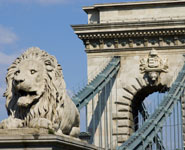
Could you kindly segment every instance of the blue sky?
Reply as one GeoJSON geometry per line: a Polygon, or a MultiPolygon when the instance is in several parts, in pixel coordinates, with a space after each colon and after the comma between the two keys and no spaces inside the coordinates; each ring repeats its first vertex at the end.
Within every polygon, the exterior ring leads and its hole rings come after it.
{"type": "MultiPolygon", "coordinates": [[[[67,85],[68,90],[73,90],[73,87],[77,87],[82,80],[86,78],[86,72],[87,68],[86,61],[86,55],[82,41],[77,38],[72,29],[70,25],[77,24],[87,24],[87,15],[82,9],[83,6],[89,6],[98,3],[123,2],[127,2],[124,0],[0,0],[0,120],[1,120],[7,117],[5,107],[5,100],[2,96],[6,88],[5,80],[6,70],[13,60],[29,47],[35,46],[39,47],[44,50],[53,55],[55,55],[59,63],[62,66],[65,80],[67,85]]],[[[134,1],[132,0],[126,0],[129,1],[134,1]]]]}

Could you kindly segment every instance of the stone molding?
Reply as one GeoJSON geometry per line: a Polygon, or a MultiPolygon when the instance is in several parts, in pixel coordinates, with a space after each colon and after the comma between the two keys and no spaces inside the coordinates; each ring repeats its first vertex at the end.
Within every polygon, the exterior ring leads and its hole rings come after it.
{"type": "Polygon", "coordinates": [[[100,33],[102,32],[88,33],[79,33],[78,36],[84,43],[86,52],[88,53],[95,52],[102,52],[115,51],[129,50],[144,49],[153,47],[162,49],[164,48],[168,49],[169,48],[173,48],[178,49],[185,46],[185,28],[177,29],[173,28],[175,29],[170,29],[152,30],[148,30],[128,31],[119,31],[100,33]]]}
{"type": "Polygon", "coordinates": [[[182,20],[172,20],[175,18],[164,21],[139,21],[124,23],[115,23],[99,24],[77,25],[73,25],[72,27],[77,35],[83,42],[87,53],[94,52],[105,52],[112,51],[129,50],[143,48],[148,48],[152,47],[159,48],[178,47],[185,46],[185,21],[181,19],[182,20]]]}
{"type": "Polygon", "coordinates": [[[114,3],[100,4],[96,4],[92,6],[89,6],[83,7],[83,9],[86,13],[89,10],[95,9],[99,9],[105,7],[118,7],[122,6],[120,7],[125,6],[125,7],[127,6],[131,6],[138,7],[138,4],[141,8],[142,6],[151,5],[164,5],[168,4],[169,6],[169,4],[173,5],[182,3],[182,5],[185,1],[184,0],[178,1],[180,0],[162,0],[160,1],[149,1],[133,2],[128,2],[114,3]]]}
{"type": "MultiPolygon", "coordinates": [[[[185,15],[182,19],[182,17],[178,18],[167,18],[162,20],[159,18],[150,18],[147,20],[134,20],[126,22],[122,21],[123,22],[105,23],[93,24],[73,25],[71,26],[76,34],[77,34],[79,38],[83,39],[90,38],[88,39],[104,37],[106,33],[112,34],[110,35],[115,34],[114,36],[127,36],[125,37],[136,35],[136,36],[157,35],[166,33],[167,34],[175,32],[182,32],[182,30],[185,30],[185,15]],[[137,33],[139,34],[134,34],[137,33]]],[[[108,37],[110,36],[105,36],[108,37]]]]}
{"type": "Polygon", "coordinates": [[[65,136],[59,136],[51,134],[47,134],[48,130],[44,129],[43,130],[39,129],[28,128],[22,129],[16,129],[15,130],[11,129],[5,131],[4,129],[0,129],[0,148],[1,150],[6,149],[23,150],[27,149],[28,150],[36,150],[40,149],[49,150],[74,150],[98,150],[98,148],[96,146],[88,144],[87,142],[81,141],[81,140],[65,136]]]}
{"type": "MultiPolygon", "coordinates": [[[[85,33],[77,32],[78,36],[81,40],[85,40],[105,38],[127,38],[136,37],[157,36],[161,36],[178,35],[184,35],[185,33],[185,26],[184,28],[168,29],[157,29],[149,30],[145,29],[141,30],[134,30],[136,31],[129,29],[131,30],[117,30],[109,32],[107,31],[101,31],[100,29],[100,32],[96,31],[85,33]]],[[[132,27],[133,25],[134,24],[130,24],[132,27]]],[[[137,25],[136,28],[138,27],[137,25]]],[[[99,29],[98,27],[97,30],[99,29]]],[[[128,25],[129,27],[129,23],[128,25]]]]}

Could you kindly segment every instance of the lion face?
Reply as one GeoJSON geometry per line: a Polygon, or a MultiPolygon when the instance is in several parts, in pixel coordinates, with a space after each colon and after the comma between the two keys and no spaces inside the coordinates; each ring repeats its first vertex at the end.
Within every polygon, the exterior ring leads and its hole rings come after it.
{"type": "Polygon", "coordinates": [[[17,104],[17,105],[22,107],[26,107],[33,103],[35,100],[39,99],[42,94],[44,91],[44,76],[43,78],[44,72],[44,64],[38,61],[34,60],[27,60],[19,64],[18,65],[16,70],[14,73],[13,82],[13,86],[18,97],[17,104]]]}

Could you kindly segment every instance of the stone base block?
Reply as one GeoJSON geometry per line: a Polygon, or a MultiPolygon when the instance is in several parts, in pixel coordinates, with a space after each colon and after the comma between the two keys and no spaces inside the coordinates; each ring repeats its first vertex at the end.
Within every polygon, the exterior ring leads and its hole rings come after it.
{"type": "Polygon", "coordinates": [[[49,134],[48,130],[44,129],[18,129],[8,130],[0,129],[0,149],[3,150],[50,150],[97,150],[99,149],[95,146],[87,143],[78,139],[66,136],[58,136],[53,134],[49,134]]]}

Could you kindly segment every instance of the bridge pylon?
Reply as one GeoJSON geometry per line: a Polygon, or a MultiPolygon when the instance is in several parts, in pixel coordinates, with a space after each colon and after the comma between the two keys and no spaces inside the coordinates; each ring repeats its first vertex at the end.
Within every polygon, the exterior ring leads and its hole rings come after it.
{"type": "MultiPolygon", "coordinates": [[[[148,1],[120,3],[98,4],[92,5],[94,6],[83,7],[83,10],[88,14],[88,24],[82,25],[72,25],[72,27],[79,38],[83,41],[87,55],[87,60],[88,78],[89,82],[95,78],[115,55],[120,57],[120,68],[118,72],[114,77],[107,81],[107,84],[102,91],[98,93],[87,105],[87,122],[88,130],[92,135],[90,142],[91,143],[107,149],[114,149],[119,146],[129,138],[138,128],[136,116],[144,99],[149,95],[155,92],[164,92],[168,91],[178,74],[184,64],[185,44],[185,0],[173,0],[169,1],[148,1]]],[[[182,111],[183,129],[185,129],[185,105],[183,102],[182,111]]]]}

